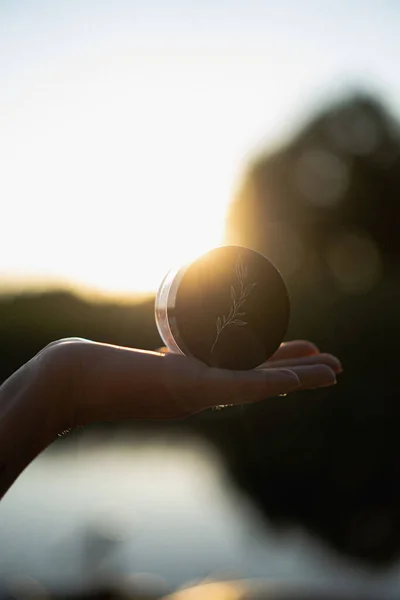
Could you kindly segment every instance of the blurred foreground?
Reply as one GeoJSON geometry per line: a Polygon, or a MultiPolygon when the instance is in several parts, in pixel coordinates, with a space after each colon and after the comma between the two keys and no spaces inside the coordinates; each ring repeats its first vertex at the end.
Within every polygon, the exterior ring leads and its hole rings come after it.
{"type": "Polygon", "coordinates": [[[209,578],[222,579],[255,579],[285,582],[294,586],[323,586],[356,593],[362,598],[366,592],[384,594],[400,589],[400,576],[397,565],[387,572],[374,574],[326,551],[321,544],[296,528],[280,535],[260,520],[249,504],[231,486],[219,460],[205,443],[191,438],[178,439],[160,432],[151,437],[118,431],[99,433],[88,430],[73,433],[68,443],[63,438],[31,465],[2,501],[0,517],[0,576],[12,598],[41,597],[45,589],[62,594],[87,593],[91,590],[112,588],[122,594],[155,595],[160,596],[181,587],[209,578]]]}

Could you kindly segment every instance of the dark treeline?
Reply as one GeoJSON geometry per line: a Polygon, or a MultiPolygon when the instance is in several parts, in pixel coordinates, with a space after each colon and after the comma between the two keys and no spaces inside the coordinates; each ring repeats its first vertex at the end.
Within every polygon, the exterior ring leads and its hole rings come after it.
{"type": "MultiPolygon", "coordinates": [[[[234,481],[252,499],[263,515],[278,525],[300,523],[340,552],[380,565],[397,555],[400,549],[400,407],[398,376],[400,316],[399,256],[400,252],[400,139],[398,125],[375,99],[356,96],[322,112],[285,146],[274,153],[258,157],[249,168],[228,218],[227,242],[242,244],[262,251],[279,266],[288,284],[292,305],[292,315],[288,338],[312,338],[323,350],[335,353],[343,360],[344,372],[334,389],[294,394],[238,409],[206,412],[186,420],[180,427],[204,435],[222,452],[234,481]]],[[[64,292],[4,297],[0,304],[0,376],[4,378],[51,340],[72,336],[149,349],[161,345],[154,322],[152,302],[128,305],[91,303],[64,292]]]]}
{"type": "Polygon", "coordinates": [[[66,337],[78,337],[126,346],[153,349],[161,345],[154,318],[154,303],[152,299],[142,303],[125,303],[93,302],[63,291],[0,297],[0,352],[1,356],[0,377],[2,381],[49,342],[66,337]]]}

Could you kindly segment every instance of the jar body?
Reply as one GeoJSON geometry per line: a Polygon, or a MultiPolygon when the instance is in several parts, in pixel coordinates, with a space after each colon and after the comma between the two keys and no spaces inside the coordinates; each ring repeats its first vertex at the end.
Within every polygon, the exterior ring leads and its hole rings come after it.
{"type": "Polygon", "coordinates": [[[214,249],[187,265],[170,271],[163,280],[157,292],[155,304],[155,318],[158,331],[165,345],[171,352],[195,357],[211,367],[234,369],[250,369],[259,366],[273,354],[282,342],[289,320],[289,300],[285,284],[278,270],[266,257],[251,249],[238,246],[224,246],[214,249]]]}

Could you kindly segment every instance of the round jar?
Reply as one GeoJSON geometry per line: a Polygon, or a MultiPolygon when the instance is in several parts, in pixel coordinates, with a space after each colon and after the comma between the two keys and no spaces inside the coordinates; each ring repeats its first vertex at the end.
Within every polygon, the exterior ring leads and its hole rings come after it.
{"type": "Polygon", "coordinates": [[[281,275],[274,265],[263,255],[246,247],[234,246],[222,246],[208,252],[191,263],[168,273],[161,284],[156,297],[155,308],[156,324],[162,340],[171,352],[192,356],[211,366],[233,369],[251,369],[260,365],[274,353],[283,340],[289,321],[290,306],[286,286],[281,275]]]}

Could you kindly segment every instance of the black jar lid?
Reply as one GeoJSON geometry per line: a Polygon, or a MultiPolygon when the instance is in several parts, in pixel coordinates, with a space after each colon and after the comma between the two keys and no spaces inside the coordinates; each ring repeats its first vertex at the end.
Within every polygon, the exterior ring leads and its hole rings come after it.
{"type": "Polygon", "coordinates": [[[211,366],[233,369],[250,369],[260,365],[274,353],[283,340],[289,321],[290,306],[286,286],[278,270],[265,256],[251,249],[238,246],[223,246],[212,250],[176,272],[175,276],[166,278],[160,288],[158,306],[156,301],[156,317],[159,330],[166,343],[184,354],[193,356],[211,366]],[[163,336],[163,328],[168,328],[168,334],[163,336]]]}

